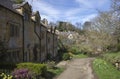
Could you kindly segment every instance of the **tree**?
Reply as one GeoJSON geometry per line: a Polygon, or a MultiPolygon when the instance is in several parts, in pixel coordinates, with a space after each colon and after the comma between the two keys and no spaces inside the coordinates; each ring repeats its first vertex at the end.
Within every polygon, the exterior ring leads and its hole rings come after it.
{"type": "Polygon", "coordinates": [[[120,14],[120,0],[112,0],[112,9],[115,13],[116,11],[119,16],[120,14]]]}
{"type": "Polygon", "coordinates": [[[66,31],[66,32],[70,31],[74,31],[80,33],[81,32],[81,28],[79,27],[81,27],[81,23],[77,23],[76,26],[69,22],[59,21],[57,24],[57,29],[60,31],[66,31]]]}
{"type": "Polygon", "coordinates": [[[113,33],[115,32],[116,24],[116,16],[112,13],[114,12],[108,11],[110,12],[99,12],[99,15],[98,16],[91,20],[91,22],[85,22],[83,26],[83,28],[85,31],[84,36],[85,34],[86,42],[84,45],[85,45],[91,49],[92,51],[96,52],[100,52],[107,51],[109,46],[117,44],[116,43],[115,39],[114,41],[113,33]]]}
{"type": "Polygon", "coordinates": [[[114,33],[114,37],[117,42],[117,48],[120,52],[120,0],[112,0],[112,10],[116,17],[115,21],[115,25],[116,27],[114,33]]]}
{"type": "Polygon", "coordinates": [[[88,21],[86,21],[83,25],[83,30],[90,30],[92,22],[88,21]]]}
{"type": "Polygon", "coordinates": [[[101,32],[105,32],[111,34],[113,32],[114,32],[116,26],[115,25],[115,20],[116,16],[114,16],[114,14],[110,11],[106,12],[100,12],[99,15],[92,20],[93,24],[92,27],[93,29],[98,31],[101,32]]]}

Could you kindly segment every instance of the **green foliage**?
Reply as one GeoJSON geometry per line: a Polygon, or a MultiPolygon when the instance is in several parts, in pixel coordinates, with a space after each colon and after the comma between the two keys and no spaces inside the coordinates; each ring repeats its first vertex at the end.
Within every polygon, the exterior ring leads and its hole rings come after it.
{"type": "Polygon", "coordinates": [[[70,58],[70,54],[68,53],[64,53],[62,58],[64,59],[62,60],[69,60],[70,58]]]}
{"type": "Polygon", "coordinates": [[[81,45],[79,48],[80,51],[84,54],[92,54],[93,50],[89,45],[81,45]]]}
{"type": "Polygon", "coordinates": [[[74,46],[73,46],[69,48],[68,51],[74,54],[78,54],[81,53],[81,52],[78,47],[74,46]]]}
{"type": "Polygon", "coordinates": [[[80,31],[81,33],[81,29],[77,27],[75,27],[72,23],[68,22],[60,21],[57,26],[57,30],[62,31],[75,31],[79,33],[80,31]]]}
{"type": "Polygon", "coordinates": [[[55,62],[53,61],[48,62],[46,63],[48,68],[54,68],[55,66],[55,62]]]}
{"type": "Polygon", "coordinates": [[[18,79],[31,79],[32,78],[33,79],[34,77],[33,73],[27,69],[23,68],[25,69],[21,68],[23,69],[15,69],[12,73],[13,78],[18,79]]]}
{"type": "Polygon", "coordinates": [[[28,69],[37,75],[39,75],[44,74],[47,70],[47,68],[45,64],[41,64],[33,63],[19,63],[21,64],[17,64],[17,68],[20,69],[20,68],[24,68],[28,69]]]}
{"type": "Polygon", "coordinates": [[[49,68],[48,71],[56,75],[58,75],[64,71],[64,69],[62,68],[57,68],[55,69],[49,68]]]}
{"type": "Polygon", "coordinates": [[[120,51],[120,44],[117,44],[117,51],[120,51]]]}
{"type": "Polygon", "coordinates": [[[105,60],[114,64],[116,62],[120,62],[120,52],[116,52],[118,53],[108,53],[101,55],[103,56],[103,60],[104,58],[105,60]]]}
{"type": "Polygon", "coordinates": [[[56,76],[60,75],[64,70],[63,68],[59,68],[55,67],[57,68],[49,68],[47,69],[47,73],[45,73],[44,78],[47,79],[52,79],[56,76]]]}
{"type": "Polygon", "coordinates": [[[99,78],[100,79],[119,79],[120,77],[120,72],[111,64],[101,59],[95,59],[93,63],[93,68],[96,74],[99,78]]]}
{"type": "Polygon", "coordinates": [[[44,75],[45,79],[52,79],[56,76],[63,72],[64,69],[62,68],[56,67],[56,65],[54,61],[51,61],[46,63],[47,65],[47,71],[44,75]]]}
{"type": "MultiPolygon", "coordinates": [[[[84,53],[84,51],[81,50],[81,49],[78,48],[77,46],[73,46],[68,49],[70,57],[73,57],[73,58],[86,58],[88,56],[83,54],[84,53]]],[[[86,51],[85,52],[86,52],[86,51]]]]}
{"type": "Polygon", "coordinates": [[[78,55],[73,55],[73,58],[87,58],[89,56],[82,54],[76,54],[78,55]]]}
{"type": "Polygon", "coordinates": [[[0,79],[13,79],[13,76],[12,75],[4,74],[6,73],[1,73],[0,75],[0,79]]]}

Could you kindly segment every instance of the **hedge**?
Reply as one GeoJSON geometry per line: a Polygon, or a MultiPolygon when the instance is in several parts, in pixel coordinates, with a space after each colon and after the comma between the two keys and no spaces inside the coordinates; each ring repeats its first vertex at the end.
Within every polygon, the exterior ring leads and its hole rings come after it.
{"type": "Polygon", "coordinates": [[[37,75],[40,75],[46,72],[47,70],[47,66],[44,64],[32,63],[19,63],[21,64],[17,64],[17,67],[18,69],[25,68],[31,71],[37,75]]]}

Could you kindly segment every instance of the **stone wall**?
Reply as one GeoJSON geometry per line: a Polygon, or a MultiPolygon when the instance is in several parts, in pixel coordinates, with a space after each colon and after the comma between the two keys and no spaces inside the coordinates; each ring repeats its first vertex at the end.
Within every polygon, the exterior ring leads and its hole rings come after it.
{"type": "Polygon", "coordinates": [[[35,12],[32,12],[31,6],[26,2],[27,3],[16,5],[17,6],[13,9],[17,11],[18,12],[14,12],[14,11],[0,5],[0,39],[5,40],[3,41],[7,42],[8,49],[13,53],[9,55],[11,57],[7,59],[9,62],[10,58],[11,58],[13,62],[42,62],[47,60],[47,54],[50,53],[51,55],[51,57],[53,57],[57,55],[57,35],[52,32],[48,32],[47,25],[48,27],[48,21],[45,19],[44,21],[46,22],[42,23],[40,15],[38,11],[34,13],[35,12]]]}
{"type": "Polygon", "coordinates": [[[23,48],[23,24],[22,15],[20,15],[2,6],[0,6],[0,39],[2,40],[7,44],[7,48],[9,48],[9,52],[13,52],[13,54],[9,53],[9,55],[7,59],[8,61],[11,57],[13,59],[10,60],[14,62],[18,62],[22,61],[23,58],[20,56],[22,56],[23,48]],[[12,57],[13,55],[16,57],[12,57]]]}

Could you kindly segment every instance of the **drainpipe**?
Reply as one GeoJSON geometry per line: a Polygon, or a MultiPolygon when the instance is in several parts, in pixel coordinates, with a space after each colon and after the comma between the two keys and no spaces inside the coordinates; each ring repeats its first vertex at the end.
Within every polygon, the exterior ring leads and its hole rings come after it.
{"type": "Polygon", "coordinates": [[[48,41],[47,35],[48,37],[48,30],[47,32],[48,28],[46,31],[46,55],[45,62],[47,60],[48,50],[48,42],[47,39],[48,41]]]}
{"type": "Polygon", "coordinates": [[[22,45],[23,49],[22,52],[23,50],[23,63],[24,61],[24,33],[25,29],[24,26],[25,28],[24,21],[24,15],[22,18],[23,26],[22,24],[23,28],[22,26],[23,30],[23,37],[22,41],[23,45],[22,43],[23,47],[22,45]]]}
{"type": "Polygon", "coordinates": [[[53,35],[52,42],[53,40],[52,51],[52,57],[54,57],[54,38],[53,27],[51,25],[51,34],[53,35]]]}
{"type": "Polygon", "coordinates": [[[54,29],[52,28],[53,40],[53,59],[54,57],[54,29]]]}
{"type": "Polygon", "coordinates": [[[46,35],[46,59],[47,61],[48,50],[48,46],[49,46],[48,42],[48,30],[47,28],[46,35]],[[48,44],[48,45],[47,45],[47,44],[48,44]]]}
{"type": "MultiPolygon", "coordinates": [[[[41,38],[40,40],[40,63],[41,61],[41,38]]],[[[41,37],[41,23],[40,25],[40,39],[41,37]]]]}
{"type": "Polygon", "coordinates": [[[54,46],[55,42],[55,33],[56,27],[54,27],[53,39],[53,47],[54,53],[53,51],[54,54],[54,58],[55,56],[55,46],[54,48],[55,44],[54,46]]]}

